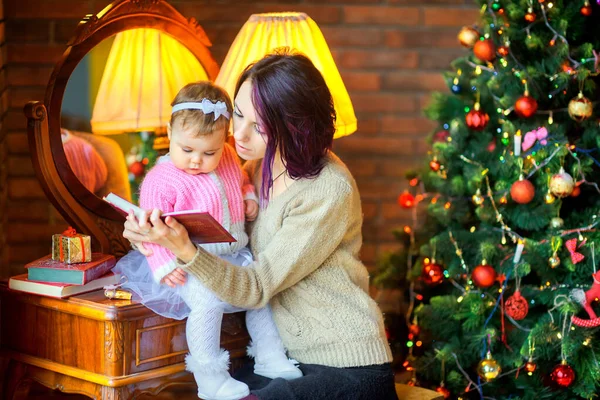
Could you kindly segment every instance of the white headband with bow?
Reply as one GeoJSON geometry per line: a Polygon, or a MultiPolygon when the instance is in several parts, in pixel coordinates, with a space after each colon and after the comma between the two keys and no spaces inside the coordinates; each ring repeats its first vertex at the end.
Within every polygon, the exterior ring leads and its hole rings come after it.
{"type": "Polygon", "coordinates": [[[226,104],[222,101],[218,101],[214,104],[210,99],[205,98],[200,102],[185,102],[177,104],[172,108],[172,114],[179,111],[188,109],[191,110],[201,110],[205,114],[214,113],[214,118],[215,122],[222,114],[226,119],[230,119],[230,114],[227,110],[226,104]]]}

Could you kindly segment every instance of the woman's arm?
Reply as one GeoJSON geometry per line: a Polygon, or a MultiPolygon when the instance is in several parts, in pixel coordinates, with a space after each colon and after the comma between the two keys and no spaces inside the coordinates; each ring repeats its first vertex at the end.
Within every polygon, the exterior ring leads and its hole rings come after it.
{"type": "MultiPolygon", "coordinates": [[[[200,249],[190,258],[191,248],[180,253],[174,252],[180,260],[187,263],[180,266],[186,271],[195,276],[221,299],[235,306],[246,308],[259,308],[265,306],[274,295],[292,286],[317,269],[329,258],[348,232],[354,218],[361,218],[354,213],[360,213],[360,199],[357,191],[344,180],[322,182],[328,185],[316,184],[310,186],[302,203],[294,205],[284,219],[281,227],[267,246],[258,256],[250,268],[233,265],[200,249]]],[[[360,223],[354,226],[360,235],[360,223]]]]}

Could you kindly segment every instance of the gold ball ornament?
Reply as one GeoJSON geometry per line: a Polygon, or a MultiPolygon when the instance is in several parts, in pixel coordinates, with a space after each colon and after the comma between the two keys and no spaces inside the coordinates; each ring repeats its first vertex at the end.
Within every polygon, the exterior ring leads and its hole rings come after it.
{"type": "Polygon", "coordinates": [[[549,191],[545,196],[545,200],[546,204],[553,204],[556,199],[556,197],[549,191]]]}
{"type": "Polygon", "coordinates": [[[471,49],[479,39],[480,35],[478,31],[471,27],[464,26],[461,30],[458,35],[458,39],[461,44],[462,45],[471,49]]]}
{"type": "Polygon", "coordinates": [[[589,99],[587,99],[580,91],[579,95],[571,100],[568,105],[568,113],[571,118],[576,121],[580,122],[588,118],[592,115],[593,111],[593,106],[589,99]]]}
{"type": "Polygon", "coordinates": [[[553,217],[550,222],[550,226],[554,229],[558,229],[562,228],[564,224],[564,220],[562,218],[558,217],[553,217]]]}
{"type": "Polygon", "coordinates": [[[485,200],[481,193],[480,189],[477,189],[476,193],[472,196],[472,200],[475,205],[479,205],[478,206],[483,204],[485,200]]]}
{"type": "Polygon", "coordinates": [[[561,167],[560,172],[552,176],[550,181],[549,188],[551,193],[555,196],[561,198],[567,197],[572,193],[575,186],[575,183],[573,179],[569,174],[565,172],[564,168],[561,167]]]}
{"type": "Polygon", "coordinates": [[[498,377],[502,370],[499,364],[492,356],[490,351],[488,351],[486,357],[478,364],[477,371],[478,375],[487,382],[491,381],[498,377]]]}
{"type": "Polygon", "coordinates": [[[550,267],[554,269],[554,268],[558,267],[561,263],[561,261],[559,257],[555,254],[548,259],[548,263],[550,267]]]}

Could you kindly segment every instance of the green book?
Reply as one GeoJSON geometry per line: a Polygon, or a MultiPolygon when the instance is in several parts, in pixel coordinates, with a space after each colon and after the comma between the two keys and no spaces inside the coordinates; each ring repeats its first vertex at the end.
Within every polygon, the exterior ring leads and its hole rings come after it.
{"type": "Polygon", "coordinates": [[[83,285],[91,281],[104,275],[114,267],[116,260],[114,256],[100,253],[92,253],[92,257],[90,262],[67,264],[59,261],[53,260],[51,254],[25,265],[28,273],[28,280],[32,281],[58,283],[63,283],[77,285],[83,285]]]}

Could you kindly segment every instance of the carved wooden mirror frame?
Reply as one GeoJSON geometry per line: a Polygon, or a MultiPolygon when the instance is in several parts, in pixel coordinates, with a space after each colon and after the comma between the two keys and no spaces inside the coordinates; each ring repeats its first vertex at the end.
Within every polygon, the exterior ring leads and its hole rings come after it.
{"type": "Polygon", "coordinates": [[[61,138],[61,106],[67,83],[74,69],[88,52],[103,40],[125,30],[137,28],[152,28],[168,34],[176,39],[191,51],[197,58],[211,80],[215,79],[219,69],[208,48],[212,45],[205,33],[194,18],[187,19],[164,0],[116,0],[96,15],[88,15],[80,22],[61,59],[55,67],[46,90],[44,103],[31,101],[24,107],[28,122],[28,136],[31,155],[38,179],[48,198],[62,215],[79,231],[92,236],[92,250],[119,256],[125,254],[129,249],[129,244],[122,236],[124,218],[98,197],[84,187],[68,165],[61,138]]]}

